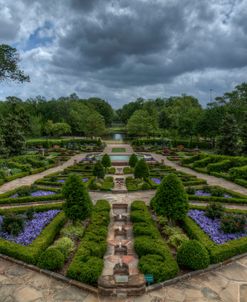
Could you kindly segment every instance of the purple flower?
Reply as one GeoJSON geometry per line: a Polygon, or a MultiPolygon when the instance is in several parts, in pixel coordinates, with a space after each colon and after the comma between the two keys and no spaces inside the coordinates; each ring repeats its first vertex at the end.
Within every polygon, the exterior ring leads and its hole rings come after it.
{"type": "Polygon", "coordinates": [[[34,192],[33,193],[32,191],[31,196],[36,197],[47,196],[56,194],[57,193],[53,191],[49,191],[39,190],[34,192]]]}
{"type": "Polygon", "coordinates": [[[151,178],[151,179],[155,184],[159,185],[161,182],[162,181],[158,178],[153,178],[155,177],[151,178]]]}
{"type": "Polygon", "coordinates": [[[205,212],[200,210],[191,210],[188,212],[188,216],[193,219],[212,240],[217,244],[221,244],[225,243],[230,240],[237,239],[244,237],[247,235],[246,233],[241,233],[227,234],[223,232],[220,228],[220,219],[217,219],[213,220],[205,215],[205,212]]]}
{"type": "Polygon", "coordinates": [[[195,193],[196,196],[211,196],[211,193],[207,192],[205,192],[202,190],[196,190],[195,193]]]}
{"type": "Polygon", "coordinates": [[[223,195],[225,198],[232,198],[232,196],[226,193],[223,195]]]}
{"type": "Polygon", "coordinates": [[[57,181],[57,182],[62,183],[66,182],[65,181],[64,179],[60,179],[58,180],[57,181]]]}
{"type": "Polygon", "coordinates": [[[17,198],[18,197],[18,193],[14,193],[16,194],[10,196],[10,198],[17,198]]]}
{"type": "MultiPolygon", "coordinates": [[[[60,211],[61,210],[48,210],[50,211],[35,213],[33,219],[31,220],[27,220],[25,221],[24,230],[17,236],[16,237],[4,232],[0,232],[0,237],[4,238],[5,239],[25,246],[31,244],[32,242],[50,222],[60,211]]],[[[0,227],[3,221],[3,217],[1,215],[0,218],[0,227]]]]}
{"type": "Polygon", "coordinates": [[[83,183],[84,182],[87,182],[88,180],[88,178],[82,178],[83,183]]]}

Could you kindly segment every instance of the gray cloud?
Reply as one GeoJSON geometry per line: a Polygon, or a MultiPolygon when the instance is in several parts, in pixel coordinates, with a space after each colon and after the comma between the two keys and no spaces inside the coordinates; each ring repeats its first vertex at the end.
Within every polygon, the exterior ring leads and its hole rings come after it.
{"type": "MultiPolygon", "coordinates": [[[[4,97],[10,93],[25,97],[41,94],[51,98],[69,94],[74,91],[82,97],[89,97],[94,95],[105,98],[116,107],[139,96],[146,97],[160,97],[184,93],[196,95],[203,103],[207,103],[209,89],[214,89],[215,96],[231,90],[236,83],[246,80],[245,73],[247,66],[247,0],[221,0],[217,1],[169,0],[122,0],[105,2],[97,0],[56,0],[52,2],[23,0],[18,2],[0,0],[4,14],[0,22],[0,40],[16,45],[22,56],[22,65],[30,75],[32,82],[21,86],[14,84],[2,85],[0,97],[4,97]],[[35,45],[35,39],[30,42],[30,36],[47,22],[52,25],[47,35],[52,36],[52,42],[47,45],[35,45]]],[[[45,38],[46,30],[41,35],[45,38]]]]}

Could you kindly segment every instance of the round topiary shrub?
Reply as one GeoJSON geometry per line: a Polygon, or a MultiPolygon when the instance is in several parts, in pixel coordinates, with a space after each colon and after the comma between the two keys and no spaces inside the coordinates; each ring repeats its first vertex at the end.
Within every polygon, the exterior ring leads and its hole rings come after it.
{"type": "Polygon", "coordinates": [[[138,158],[136,154],[131,154],[130,158],[129,159],[129,166],[133,168],[134,168],[137,162],[138,162],[138,158]]]}
{"type": "Polygon", "coordinates": [[[177,261],[180,267],[188,268],[194,270],[203,269],[207,267],[210,263],[210,258],[207,250],[199,241],[195,240],[188,240],[190,241],[185,241],[181,246],[178,251],[177,257],[177,261]]]}
{"type": "Polygon", "coordinates": [[[65,261],[64,256],[59,249],[55,248],[56,247],[51,247],[44,251],[39,258],[38,262],[38,266],[41,268],[51,270],[57,270],[61,269],[65,261]]]}
{"type": "Polygon", "coordinates": [[[111,167],[111,160],[109,155],[108,154],[104,154],[101,161],[102,164],[105,168],[110,167],[111,167]]]}
{"type": "Polygon", "coordinates": [[[149,177],[149,169],[147,164],[145,160],[144,159],[140,159],[137,163],[134,170],[134,177],[137,178],[145,178],[149,177]]]}

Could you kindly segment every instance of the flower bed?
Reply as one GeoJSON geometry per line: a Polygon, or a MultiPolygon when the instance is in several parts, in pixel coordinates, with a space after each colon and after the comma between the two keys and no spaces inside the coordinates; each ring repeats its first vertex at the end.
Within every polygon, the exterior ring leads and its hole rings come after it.
{"type": "Polygon", "coordinates": [[[209,218],[206,216],[204,211],[198,210],[190,210],[188,214],[188,216],[192,218],[202,229],[205,233],[207,233],[212,240],[217,244],[221,244],[225,243],[230,240],[237,239],[247,236],[246,232],[242,233],[228,234],[224,233],[220,228],[220,220],[218,219],[214,219],[209,218]]]}
{"type": "MultiPolygon", "coordinates": [[[[58,210],[50,210],[45,212],[35,213],[33,219],[31,220],[27,220],[25,223],[24,230],[17,236],[16,237],[7,233],[6,233],[0,231],[0,237],[1,237],[5,239],[25,246],[31,244],[34,239],[39,235],[44,228],[60,211],[58,210]]],[[[0,228],[3,221],[3,217],[1,215],[0,218],[0,228]]]]}

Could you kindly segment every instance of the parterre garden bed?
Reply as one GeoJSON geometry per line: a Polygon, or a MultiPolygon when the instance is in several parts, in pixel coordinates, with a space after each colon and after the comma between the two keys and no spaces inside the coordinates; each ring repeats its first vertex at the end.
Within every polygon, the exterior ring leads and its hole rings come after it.
{"type": "Polygon", "coordinates": [[[10,256],[28,263],[36,265],[42,268],[62,273],[67,276],[91,285],[96,285],[103,268],[103,257],[107,248],[106,239],[108,230],[110,206],[107,201],[99,200],[93,208],[91,217],[85,221],[78,221],[74,225],[66,218],[60,205],[48,205],[33,207],[31,212],[29,207],[21,207],[17,209],[0,210],[0,253],[10,256]],[[16,235],[16,228],[13,228],[13,223],[19,224],[21,220],[22,228],[16,235]],[[12,219],[12,228],[10,228],[8,219],[12,219]]]}
{"type": "Polygon", "coordinates": [[[56,165],[56,161],[54,157],[52,158],[45,156],[34,154],[30,154],[32,155],[23,155],[17,156],[7,159],[1,159],[0,162],[0,185],[6,182],[22,177],[33,174],[39,173],[56,165]]]}
{"type": "Polygon", "coordinates": [[[199,172],[206,173],[217,177],[221,177],[234,182],[240,185],[247,187],[247,157],[241,156],[234,156],[212,155],[201,153],[201,154],[188,158],[181,160],[182,165],[193,169],[199,172]]]}
{"type": "MultiPolygon", "coordinates": [[[[126,178],[126,186],[129,191],[146,190],[152,189],[156,189],[159,185],[164,176],[169,175],[167,174],[173,173],[179,176],[180,180],[181,179],[184,186],[194,186],[199,185],[206,184],[206,180],[200,179],[195,176],[184,173],[176,170],[170,167],[162,165],[162,164],[157,163],[155,164],[149,164],[150,177],[143,179],[134,179],[136,178],[130,176],[126,178]]],[[[129,168],[133,173],[133,169],[127,167],[123,169],[129,168]]]]}
{"type": "MultiPolygon", "coordinates": [[[[192,270],[181,265],[177,257],[179,251],[182,245],[192,240],[197,240],[207,252],[208,256],[208,264],[221,262],[229,258],[247,251],[247,228],[245,224],[244,231],[235,233],[224,233],[221,227],[220,219],[211,219],[206,216],[205,207],[191,207],[186,218],[180,221],[175,225],[171,225],[166,217],[158,216],[141,201],[134,201],[131,207],[131,220],[133,224],[134,244],[135,250],[139,257],[139,268],[142,273],[147,274],[152,274],[154,278],[154,282],[161,282],[173,278],[178,274],[180,275],[192,270]]],[[[224,215],[230,214],[237,217],[247,217],[247,211],[223,209],[224,215]]],[[[191,263],[196,267],[197,263],[191,263]]],[[[190,254],[191,258],[194,255],[190,254]]],[[[188,259],[189,263],[192,260],[188,259]]]]}

